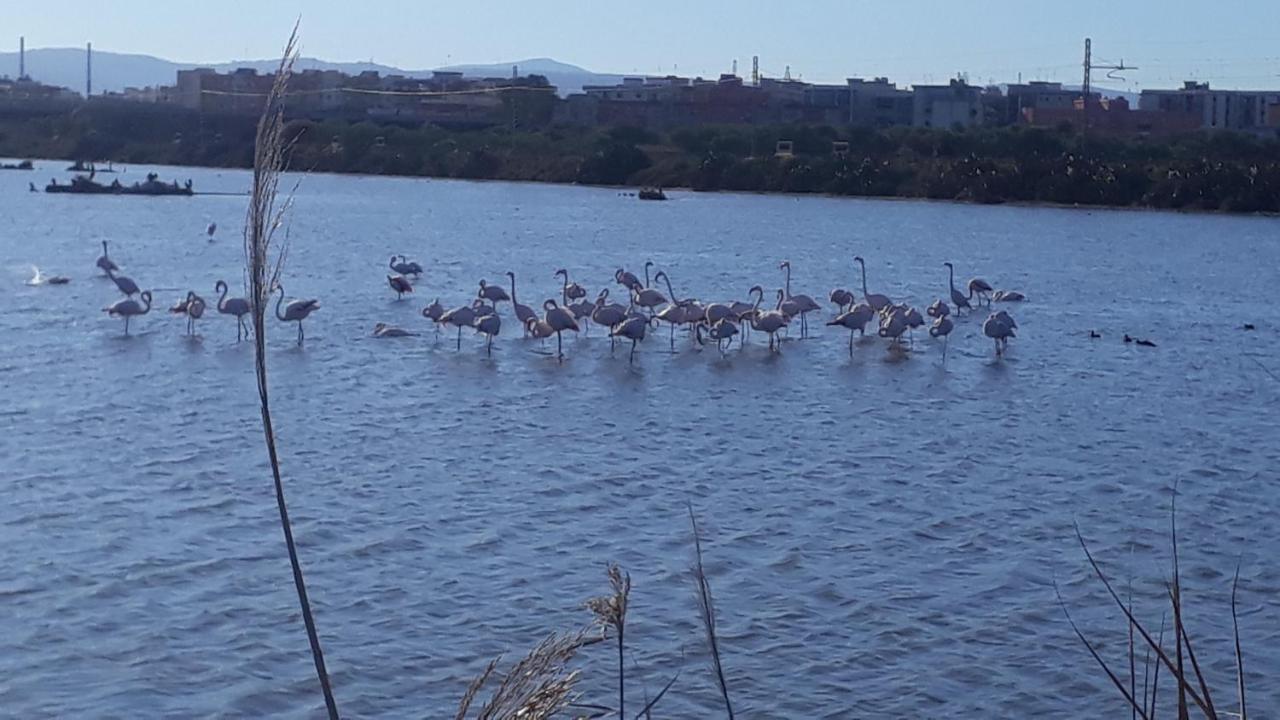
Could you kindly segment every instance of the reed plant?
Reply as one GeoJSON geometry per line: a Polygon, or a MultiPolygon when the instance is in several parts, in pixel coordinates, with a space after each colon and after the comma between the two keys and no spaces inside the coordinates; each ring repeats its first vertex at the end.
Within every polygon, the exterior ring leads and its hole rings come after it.
{"type": "Polygon", "coordinates": [[[1127,602],[1123,601],[1091,550],[1078,525],[1075,529],[1076,538],[1094,574],[1126,619],[1129,640],[1128,653],[1128,682],[1117,672],[1075,622],[1055,583],[1058,600],[1072,629],[1109,681],[1121,694],[1135,719],[1150,720],[1157,718],[1159,677],[1162,668],[1173,679],[1178,720],[1190,720],[1193,712],[1206,720],[1217,720],[1229,717],[1247,720],[1246,683],[1237,609],[1240,567],[1237,563],[1231,590],[1231,614],[1233,627],[1236,676],[1235,691],[1238,708],[1234,711],[1220,710],[1195,651],[1195,644],[1186,626],[1179,560],[1179,544],[1176,509],[1177,487],[1171,507],[1170,542],[1172,553],[1171,575],[1164,585],[1169,606],[1168,614],[1162,617],[1158,640],[1134,613],[1131,590],[1127,602]],[[1135,644],[1137,638],[1145,645],[1146,665],[1143,672],[1142,695],[1138,695],[1135,644]],[[1166,623],[1170,615],[1172,619],[1173,647],[1168,649],[1164,638],[1166,623]]]}
{"type": "Polygon", "coordinates": [[[277,232],[283,225],[290,201],[278,202],[279,188],[289,144],[284,131],[284,105],[288,84],[297,55],[298,28],[296,24],[284,51],[256,131],[252,188],[244,232],[247,283],[254,339],[255,365],[258,392],[266,449],[273,476],[277,505],[296,590],[315,668],[330,720],[338,720],[339,713],[327,671],[289,516],[270,408],[266,344],[266,320],[271,292],[279,280],[287,253],[287,239],[277,239],[277,232]]]}

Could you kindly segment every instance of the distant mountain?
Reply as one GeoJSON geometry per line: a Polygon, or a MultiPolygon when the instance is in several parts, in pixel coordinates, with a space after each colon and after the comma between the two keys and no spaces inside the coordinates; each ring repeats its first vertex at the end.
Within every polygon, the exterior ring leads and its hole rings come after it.
{"type": "MultiPolygon", "coordinates": [[[[93,57],[93,89],[95,94],[105,91],[120,91],[127,87],[139,87],[174,84],[177,71],[206,66],[224,73],[239,68],[252,68],[260,72],[272,72],[279,64],[278,60],[254,60],[207,64],[178,63],[147,55],[118,53],[95,50],[93,57]]],[[[458,65],[439,69],[462,72],[468,76],[485,77],[508,77],[514,65],[522,75],[533,73],[545,75],[562,95],[580,91],[583,85],[619,83],[623,75],[593,73],[580,67],[545,58],[536,58],[516,62],[485,65],[458,65]]],[[[49,48],[27,50],[26,70],[33,79],[51,85],[68,87],[80,92],[84,92],[86,65],[84,48],[49,48]]],[[[330,62],[314,58],[300,58],[296,66],[300,69],[336,70],[351,74],[372,70],[384,74],[397,74],[413,77],[429,76],[433,70],[408,70],[367,62],[330,62]]],[[[0,76],[17,77],[19,65],[18,52],[0,52],[0,76]]]]}

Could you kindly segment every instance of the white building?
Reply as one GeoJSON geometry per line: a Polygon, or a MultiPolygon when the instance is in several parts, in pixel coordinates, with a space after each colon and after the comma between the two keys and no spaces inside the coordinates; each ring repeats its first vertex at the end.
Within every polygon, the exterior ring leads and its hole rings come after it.
{"type": "Polygon", "coordinates": [[[912,122],[913,126],[948,129],[955,127],[970,127],[984,124],[984,112],[980,88],[968,85],[963,79],[954,79],[947,85],[918,85],[913,88],[914,92],[912,122]]]}

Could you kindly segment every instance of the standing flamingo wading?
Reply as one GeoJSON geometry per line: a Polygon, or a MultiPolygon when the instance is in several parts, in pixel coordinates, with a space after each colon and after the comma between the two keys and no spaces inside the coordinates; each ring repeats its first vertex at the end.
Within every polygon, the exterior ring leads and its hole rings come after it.
{"type": "Polygon", "coordinates": [[[120,291],[127,296],[131,296],[139,292],[139,288],[135,281],[126,276],[115,274],[115,270],[108,270],[107,275],[115,284],[120,291]]]}
{"type": "Polygon", "coordinates": [[[861,257],[857,256],[853,259],[860,265],[863,294],[866,303],[878,312],[884,309],[891,302],[887,295],[879,294],[872,294],[868,292],[867,285],[865,260],[861,257]]]}
{"type": "Polygon", "coordinates": [[[801,338],[807,337],[807,313],[820,310],[820,306],[809,296],[804,294],[792,295],[790,288],[791,282],[791,265],[789,261],[783,261],[779,268],[785,270],[786,276],[785,291],[786,297],[781,308],[789,317],[800,316],[801,322],[801,338]]]}
{"type": "Polygon", "coordinates": [[[493,285],[489,285],[483,278],[479,283],[478,297],[482,299],[487,300],[495,305],[499,302],[512,300],[510,295],[509,297],[504,289],[499,286],[493,285]]]}
{"type": "Polygon", "coordinates": [[[237,321],[237,344],[243,338],[248,339],[249,331],[245,323],[245,318],[249,313],[251,308],[247,299],[241,297],[227,298],[228,287],[225,281],[218,280],[215,285],[215,292],[220,294],[216,308],[220,314],[235,316],[237,321]]]}
{"type": "Polygon", "coordinates": [[[402,275],[397,274],[387,276],[388,283],[391,289],[397,293],[397,300],[402,300],[405,293],[413,293],[413,287],[407,278],[402,275]]]}
{"type": "Polygon", "coordinates": [[[283,286],[277,282],[276,289],[280,294],[276,305],[275,312],[278,319],[283,322],[297,322],[297,339],[298,345],[302,345],[304,338],[303,321],[313,312],[320,308],[319,300],[313,299],[302,299],[294,300],[285,305],[284,301],[285,295],[283,286]]]}
{"type": "Polygon", "coordinates": [[[987,294],[992,292],[992,286],[985,281],[979,278],[973,278],[968,283],[969,297],[971,298],[976,294],[981,304],[981,300],[986,299],[988,306],[992,303],[987,294]]]}
{"type": "Polygon", "coordinates": [[[951,301],[955,304],[957,315],[963,310],[973,310],[968,298],[973,295],[966,296],[957,289],[954,284],[954,268],[953,264],[945,261],[944,266],[948,268],[949,274],[949,290],[951,301]]]}
{"type": "Polygon", "coordinates": [[[393,255],[388,266],[399,275],[411,275],[420,276],[423,271],[422,267],[416,262],[409,262],[404,255],[393,255]]]}
{"type": "Polygon", "coordinates": [[[505,274],[510,278],[511,288],[510,296],[513,310],[517,319],[524,329],[526,337],[528,334],[529,320],[537,317],[536,313],[531,307],[518,303],[516,292],[516,278],[514,272],[509,271],[505,274]]]}
{"type": "Polygon", "coordinates": [[[206,301],[193,291],[189,291],[186,297],[170,308],[170,312],[174,314],[181,314],[187,317],[187,335],[194,335],[195,321],[202,317],[206,308],[206,301]]]}
{"type": "Polygon", "coordinates": [[[119,270],[118,266],[109,258],[108,251],[108,244],[106,240],[101,241],[102,249],[102,255],[96,261],[96,266],[103,271],[103,273],[108,275],[119,270]]]}
{"type": "Polygon", "coordinates": [[[579,332],[580,327],[569,310],[558,306],[554,300],[547,299],[544,303],[544,320],[557,336],[557,350],[558,358],[563,360],[562,332],[567,331],[579,332]]]}
{"type": "Polygon", "coordinates": [[[875,310],[865,303],[857,303],[850,310],[839,315],[826,325],[843,327],[849,330],[849,351],[851,358],[853,353],[854,331],[858,332],[860,336],[865,336],[865,325],[875,317],[875,310]]]}
{"type": "Polygon", "coordinates": [[[103,309],[111,316],[125,317],[124,335],[129,336],[129,326],[131,317],[147,314],[151,310],[152,298],[150,291],[144,291],[140,293],[142,304],[131,298],[122,299],[103,309]]]}

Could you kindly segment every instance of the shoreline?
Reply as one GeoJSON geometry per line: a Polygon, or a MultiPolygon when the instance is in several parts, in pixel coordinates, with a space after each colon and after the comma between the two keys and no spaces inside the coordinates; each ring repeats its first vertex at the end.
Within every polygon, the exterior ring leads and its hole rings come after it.
{"type": "MultiPolygon", "coordinates": [[[[1096,211],[1117,212],[1166,213],[1180,215],[1275,219],[1280,218],[1280,211],[1237,211],[1188,207],[1166,208],[1143,205],[1102,205],[1061,203],[1044,200],[1006,200],[990,202],[962,199],[935,198],[907,195],[857,195],[822,192],[807,192],[772,190],[700,189],[688,186],[661,186],[664,191],[703,195],[730,195],[772,197],[817,198],[848,201],[911,202],[972,207],[1010,207],[1028,209],[1048,209],[1090,212],[1096,211]]],[[[483,177],[459,177],[436,175],[327,170],[286,170],[284,175],[317,175],[360,178],[390,178],[412,180],[478,183],[505,183],[585,188],[634,192],[648,186],[640,184],[603,184],[523,178],[483,177]]],[[[123,174],[130,165],[252,172],[251,167],[181,163],[124,162],[111,160],[116,173],[123,174]]],[[[27,160],[37,163],[75,163],[73,158],[16,156],[0,158],[0,162],[27,160]]],[[[61,168],[63,174],[79,174],[80,172],[61,168]]],[[[41,170],[38,166],[34,169],[20,172],[37,173],[41,170]]]]}

